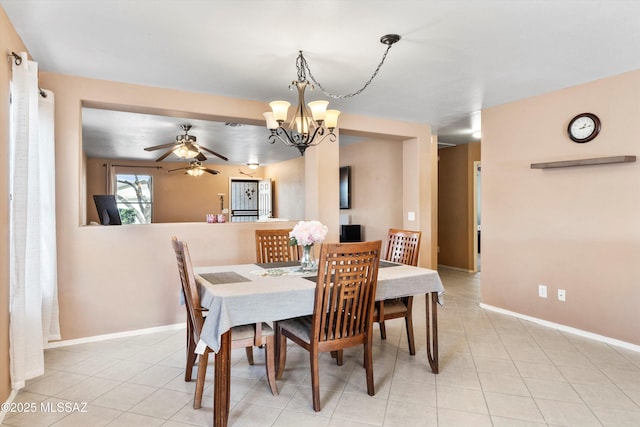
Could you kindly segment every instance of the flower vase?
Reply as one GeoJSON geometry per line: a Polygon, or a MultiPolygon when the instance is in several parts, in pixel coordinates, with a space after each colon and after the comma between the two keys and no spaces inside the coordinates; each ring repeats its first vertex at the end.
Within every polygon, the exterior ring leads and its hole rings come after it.
{"type": "Polygon", "coordinates": [[[315,271],[317,268],[316,262],[314,257],[313,248],[313,244],[309,245],[303,245],[303,251],[302,256],[300,260],[301,270],[304,271],[315,271]]]}

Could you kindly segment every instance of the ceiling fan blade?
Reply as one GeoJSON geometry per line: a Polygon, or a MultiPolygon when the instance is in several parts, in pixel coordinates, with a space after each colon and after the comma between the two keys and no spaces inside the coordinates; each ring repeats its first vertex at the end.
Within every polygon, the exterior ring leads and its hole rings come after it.
{"type": "Polygon", "coordinates": [[[163,160],[167,157],[172,153],[173,153],[173,148],[166,152],[161,156],[154,161],[158,162],[163,160]]]}
{"type": "Polygon", "coordinates": [[[165,148],[171,147],[176,145],[176,143],[167,143],[169,144],[165,144],[149,147],[144,148],[145,151],[152,151],[165,148]]]}
{"type": "Polygon", "coordinates": [[[210,153],[226,161],[228,161],[228,158],[209,149],[200,145],[199,147],[200,149],[210,153]]]}
{"type": "Polygon", "coordinates": [[[168,172],[171,172],[179,170],[190,169],[190,167],[181,167],[183,168],[179,168],[168,170],[168,172]]]}
{"type": "Polygon", "coordinates": [[[218,171],[206,168],[202,169],[206,172],[214,175],[219,173],[218,171]]]}
{"type": "Polygon", "coordinates": [[[200,151],[196,157],[197,160],[200,161],[206,161],[207,159],[207,157],[201,152],[200,151]]]}

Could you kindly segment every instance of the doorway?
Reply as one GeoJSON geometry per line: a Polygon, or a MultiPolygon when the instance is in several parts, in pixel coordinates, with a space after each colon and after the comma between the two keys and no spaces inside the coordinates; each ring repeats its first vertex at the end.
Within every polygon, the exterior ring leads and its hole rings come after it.
{"type": "Polygon", "coordinates": [[[231,208],[231,222],[253,222],[258,220],[258,180],[250,179],[232,179],[230,184],[231,186],[231,198],[230,202],[231,208]]]}
{"type": "Polygon", "coordinates": [[[231,210],[231,222],[250,222],[257,221],[261,218],[272,218],[272,184],[270,179],[238,179],[232,178],[230,181],[230,190],[231,198],[230,202],[231,210]]]}

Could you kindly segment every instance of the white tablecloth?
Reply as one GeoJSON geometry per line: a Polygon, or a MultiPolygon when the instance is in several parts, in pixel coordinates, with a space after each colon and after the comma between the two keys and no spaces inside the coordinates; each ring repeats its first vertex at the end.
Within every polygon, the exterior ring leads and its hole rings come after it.
{"type": "MultiPolygon", "coordinates": [[[[234,326],[255,323],[263,321],[267,322],[312,314],[314,300],[315,282],[300,275],[266,276],[258,274],[262,269],[254,264],[201,267],[195,268],[196,280],[200,287],[201,305],[208,311],[201,335],[200,351],[206,344],[217,353],[220,347],[220,336],[234,326]],[[235,283],[212,284],[227,279],[235,283]],[[217,273],[210,277],[211,281],[206,280],[206,275],[217,273]]],[[[445,291],[437,271],[399,264],[394,266],[379,268],[376,300],[437,292],[440,298],[445,291]]]]}

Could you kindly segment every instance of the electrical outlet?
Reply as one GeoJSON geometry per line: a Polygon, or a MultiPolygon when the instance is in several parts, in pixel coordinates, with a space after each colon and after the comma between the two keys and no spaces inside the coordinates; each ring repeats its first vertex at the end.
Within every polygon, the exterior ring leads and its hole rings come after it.
{"type": "Polygon", "coordinates": [[[566,301],[566,291],[563,289],[558,289],[558,300],[564,302],[566,301]]]}
{"type": "Polygon", "coordinates": [[[543,298],[547,298],[547,286],[545,285],[539,285],[538,289],[538,293],[539,297],[543,298]]]}

